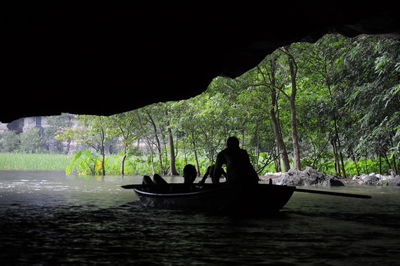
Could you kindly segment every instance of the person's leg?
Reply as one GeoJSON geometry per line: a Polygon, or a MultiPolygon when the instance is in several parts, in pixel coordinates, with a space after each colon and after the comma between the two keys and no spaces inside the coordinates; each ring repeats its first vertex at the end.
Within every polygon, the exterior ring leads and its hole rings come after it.
{"type": "Polygon", "coordinates": [[[220,183],[219,180],[221,178],[217,177],[212,177],[211,179],[213,184],[219,184],[220,183]]]}
{"type": "Polygon", "coordinates": [[[143,177],[142,184],[145,185],[153,185],[154,183],[150,177],[146,175],[143,177]]]}
{"type": "Polygon", "coordinates": [[[168,185],[168,184],[160,175],[156,174],[154,174],[153,179],[154,183],[158,185],[168,185]]]}

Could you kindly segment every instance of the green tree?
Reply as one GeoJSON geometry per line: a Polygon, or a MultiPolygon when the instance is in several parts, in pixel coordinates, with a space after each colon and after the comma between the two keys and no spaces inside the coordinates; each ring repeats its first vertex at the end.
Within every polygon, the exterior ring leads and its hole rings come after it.
{"type": "Polygon", "coordinates": [[[177,102],[174,107],[175,110],[181,114],[175,117],[176,120],[174,124],[177,130],[181,133],[183,141],[184,141],[183,148],[185,148],[184,152],[185,158],[185,164],[187,164],[186,153],[186,145],[193,153],[198,175],[201,175],[201,170],[199,158],[199,138],[200,132],[195,115],[198,113],[198,108],[196,105],[196,101],[199,96],[190,99],[177,102]]]}
{"type": "Polygon", "coordinates": [[[37,128],[30,128],[24,132],[19,135],[20,143],[20,149],[22,152],[31,153],[36,153],[40,151],[41,149],[42,142],[39,133],[39,129],[37,128]]]}
{"type": "Polygon", "coordinates": [[[346,58],[346,68],[345,77],[351,81],[347,90],[348,100],[346,107],[353,112],[358,113],[357,122],[359,143],[356,147],[357,152],[363,154],[374,154],[380,158],[384,158],[390,167],[398,171],[398,167],[394,158],[398,158],[399,150],[393,147],[398,147],[398,133],[400,121],[400,46],[400,41],[398,40],[367,36],[363,36],[356,39],[352,48],[346,58]],[[392,157],[392,165],[390,162],[388,157],[392,157]]]}
{"type": "Polygon", "coordinates": [[[134,141],[136,141],[138,137],[135,131],[136,125],[135,126],[136,121],[133,112],[126,112],[124,113],[117,114],[111,117],[110,127],[115,129],[114,134],[115,137],[119,137],[122,147],[122,154],[120,174],[125,176],[125,161],[127,157],[129,148],[133,145],[134,141]]]}
{"type": "Polygon", "coordinates": [[[257,66],[258,74],[261,78],[258,82],[260,87],[266,93],[262,93],[263,97],[269,95],[269,102],[266,98],[263,105],[261,102],[261,106],[269,106],[269,113],[274,134],[277,150],[281,160],[275,163],[277,172],[281,170],[281,165],[280,161],[283,161],[283,171],[286,172],[290,169],[290,164],[286,147],[282,133],[282,129],[281,122],[279,115],[279,93],[283,90],[284,84],[283,82],[278,80],[277,75],[277,61],[278,57],[275,53],[274,55],[268,56],[261,65],[257,66]]]}
{"type": "Polygon", "coordinates": [[[9,130],[10,131],[6,131],[0,134],[0,150],[3,152],[12,152],[17,150],[20,144],[20,142],[17,134],[13,131],[9,130]]]}
{"type": "MultiPolygon", "coordinates": [[[[105,176],[106,172],[105,165],[106,145],[109,141],[117,135],[115,129],[112,125],[113,118],[111,117],[88,115],[81,115],[77,116],[80,126],[73,128],[66,128],[60,131],[59,130],[58,139],[74,139],[78,142],[83,144],[97,152],[100,153],[100,167],[101,175],[105,176]]],[[[90,155],[91,159],[94,155],[90,155]]]]}
{"type": "Polygon", "coordinates": [[[48,126],[44,128],[43,142],[47,144],[49,150],[55,150],[53,151],[63,152],[67,154],[69,153],[71,142],[71,138],[64,139],[56,138],[59,131],[72,127],[72,120],[74,117],[74,115],[68,114],[61,114],[63,115],[47,117],[46,119],[48,126]],[[64,150],[64,141],[66,142],[65,151],[64,150]]]}

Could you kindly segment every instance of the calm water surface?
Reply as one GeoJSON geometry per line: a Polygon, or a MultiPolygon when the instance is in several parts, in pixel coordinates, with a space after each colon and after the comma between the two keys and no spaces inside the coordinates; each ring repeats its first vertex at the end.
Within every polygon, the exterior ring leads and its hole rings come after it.
{"type": "MultiPolygon", "coordinates": [[[[241,219],[223,216],[211,216],[206,214],[175,211],[143,209],[132,191],[121,189],[120,185],[141,182],[141,177],[87,177],[65,176],[63,172],[47,171],[0,171],[0,265],[64,265],[109,264],[154,265],[269,265],[400,265],[400,188],[362,187],[348,187],[331,190],[372,195],[372,200],[355,199],[302,193],[296,192],[280,214],[274,217],[241,219]]],[[[180,178],[175,178],[172,182],[179,182],[180,178]]]]}

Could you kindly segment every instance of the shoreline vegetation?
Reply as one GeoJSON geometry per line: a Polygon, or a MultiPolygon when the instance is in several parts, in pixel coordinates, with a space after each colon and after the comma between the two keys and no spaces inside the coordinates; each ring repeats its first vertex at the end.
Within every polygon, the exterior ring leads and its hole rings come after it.
{"type": "Polygon", "coordinates": [[[70,162],[73,156],[74,155],[56,154],[46,154],[12,153],[0,153],[0,170],[64,170],[65,172],[66,167],[70,162]]]}
{"type": "MultiPolygon", "coordinates": [[[[65,171],[66,175],[99,175],[100,165],[100,160],[94,157],[90,158],[91,152],[81,152],[79,158],[77,155],[55,154],[10,153],[0,153],[0,170],[58,170],[65,171]]],[[[353,162],[349,161],[345,161],[347,170],[350,175],[346,178],[339,178],[346,184],[355,183],[354,180],[359,180],[361,176],[370,176],[372,175],[385,177],[390,175],[385,167],[386,172],[382,173],[378,173],[381,167],[379,159],[369,160],[361,160],[357,163],[362,167],[357,171],[353,162]]],[[[124,175],[144,175],[152,172],[147,156],[131,156],[126,158],[124,175]]],[[[107,172],[107,175],[120,175],[121,156],[117,155],[108,155],[105,160],[107,172]]],[[[261,180],[275,179],[284,175],[285,173],[274,171],[274,164],[272,163],[265,168],[265,173],[260,174],[261,180]]],[[[325,163],[328,167],[323,171],[318,172],[333,176],[335,172],[333,161],[325,163]]],[[[184,159],[176,158],[177,169],[182,169],[186,162],[184,159]]],[[[200,159],[203,173],[207,167],[207,158],[200,159]]]]}

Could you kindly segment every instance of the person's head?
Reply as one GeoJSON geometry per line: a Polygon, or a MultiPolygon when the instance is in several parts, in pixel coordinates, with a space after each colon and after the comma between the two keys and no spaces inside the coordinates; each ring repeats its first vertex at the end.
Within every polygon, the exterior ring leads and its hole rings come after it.
{"type": "Polygon", "coordinates": [[[227,141],[227,147],[230,148],[239,148],[239,142],[238,138],[237,138],[233,136],[232,136],[228,138],[227,141]]]}
{"type": "Polygon", "coordinates": [[[188,164],[184,167],[183,171],[184,183],[187,184],[192,184],[194,181],[197,175],[197,173],[196,169],[193,165],[189,164],[188,164]]]}

